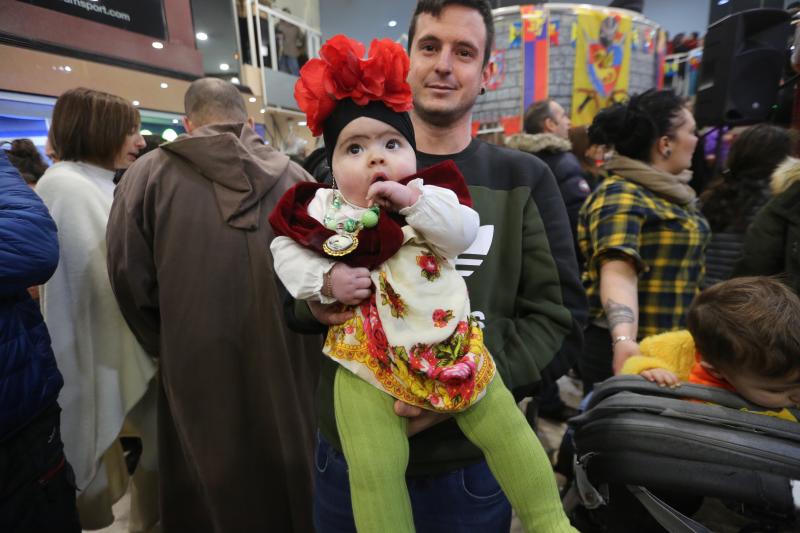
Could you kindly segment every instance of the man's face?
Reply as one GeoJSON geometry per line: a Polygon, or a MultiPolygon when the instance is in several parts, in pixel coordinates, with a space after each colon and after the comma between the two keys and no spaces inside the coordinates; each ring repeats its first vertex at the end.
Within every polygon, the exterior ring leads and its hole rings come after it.
{"type": "Polygon", "coordinates": [[[482,66],[486,44],[486,29],[480,13],[476,10],[457,5],[450,5],[443,8],[438,18],[426,13],[420,14],[417,19],[415,36],[410,48],[411,67],[408,78],[414,97],[414,112],[426,122],[439,126],[448,126],[469,115],[482,86],[489,80],[490,66],[482,66]]]}
{"type": "Polygon", "coordinates": [[[550,129],[550,132],[564,139],[569,139],[569,129],[571,125],[571,122],[564,109],[559,103],[553,101],[550,105],[550,112],[551,116],[548,120],[552,122],[550,129]]]}

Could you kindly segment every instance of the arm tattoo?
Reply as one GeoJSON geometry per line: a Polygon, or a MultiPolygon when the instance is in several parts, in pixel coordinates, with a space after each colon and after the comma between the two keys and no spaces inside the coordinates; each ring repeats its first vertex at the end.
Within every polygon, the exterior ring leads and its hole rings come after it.
{"type": "Polygon", "coordinates": [[[609,298],[604,306],[604,309],[608,323],[609,331],[613,331],[616,325],[624,323],[635,323],[635,315],[632,309],[624,304],[618,303],[609,298]]]}

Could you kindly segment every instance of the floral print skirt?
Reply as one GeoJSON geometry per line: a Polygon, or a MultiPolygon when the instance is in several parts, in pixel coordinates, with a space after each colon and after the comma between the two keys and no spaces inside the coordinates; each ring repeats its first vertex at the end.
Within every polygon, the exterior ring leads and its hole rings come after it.
{"type": "Polygon", "coordinates": [[[361,378],[394,397],[407,403],[438,412],[456,412],[465,409],[482,397],[496,370],[494,363],[483,342],[483,335],[476,319],[470,315],[466,285],[451,262],[437,256],[426,246],[407,242],[396,255],[372,272],[375,291],[370,298],[355,308],[355,316],[344,324],[330,327],[323,349],[324,353],[361,378]]]}

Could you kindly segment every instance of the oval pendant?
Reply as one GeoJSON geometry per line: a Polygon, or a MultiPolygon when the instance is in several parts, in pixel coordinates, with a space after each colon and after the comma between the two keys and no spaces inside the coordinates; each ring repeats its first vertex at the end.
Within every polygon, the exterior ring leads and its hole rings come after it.
{"type": "Polygon", "coordinates": [[[358,247],[358,239],[355,235],[347,234],[337,234],[329,237],[323,244],[323,249],[328,255],[335,256],[342,256],[350,253],[358,247]]]}

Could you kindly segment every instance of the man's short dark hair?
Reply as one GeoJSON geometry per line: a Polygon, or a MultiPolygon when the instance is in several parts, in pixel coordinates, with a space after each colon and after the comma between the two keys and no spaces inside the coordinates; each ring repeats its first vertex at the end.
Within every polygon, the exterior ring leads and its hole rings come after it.
{"type": "Polygon", "coordinates": [[[532,103],[525,112],[523,124],[525,133],[532,134],[544,133],[544,123],[547,118],[553,118],[551,107],[552,100],[548,98],[532,103]]]}
{"type": "Polygon", "coordinates": [[[494,28],[492,10],[490,3],[486,0],[419,0],[411,20],[408,32],[408,44],[409,54],[415,36],[417,19],[419,15],[425,13],[437,18],[440,16],[442,9],[450,5],[455,5],[473,9],[479,12],[483,20],[486,31],[486,39],[484,51],[483,66],[485,67],[489,61],[494,43],[495,32],[494,28]]]}
{"type": "Polygon", "coordinates": [[[789,287],[772,277],[741,277],[718,283],[706,289],[696,297],[688,311],[687,325],[702,358],[719,370],[731,372],[743,371],[766,378],[786,377],[800,371],[800,299],[789,287]]]}
{"type": "Polygon", "coordinates": [[[244,101],[238,89],[230,82],[216,78],[201,78],[191,83],[184,97],[184,104],[186,116],[197,126],[223,122],[238,123],[247,121],[248,115],[244,101]]]}

